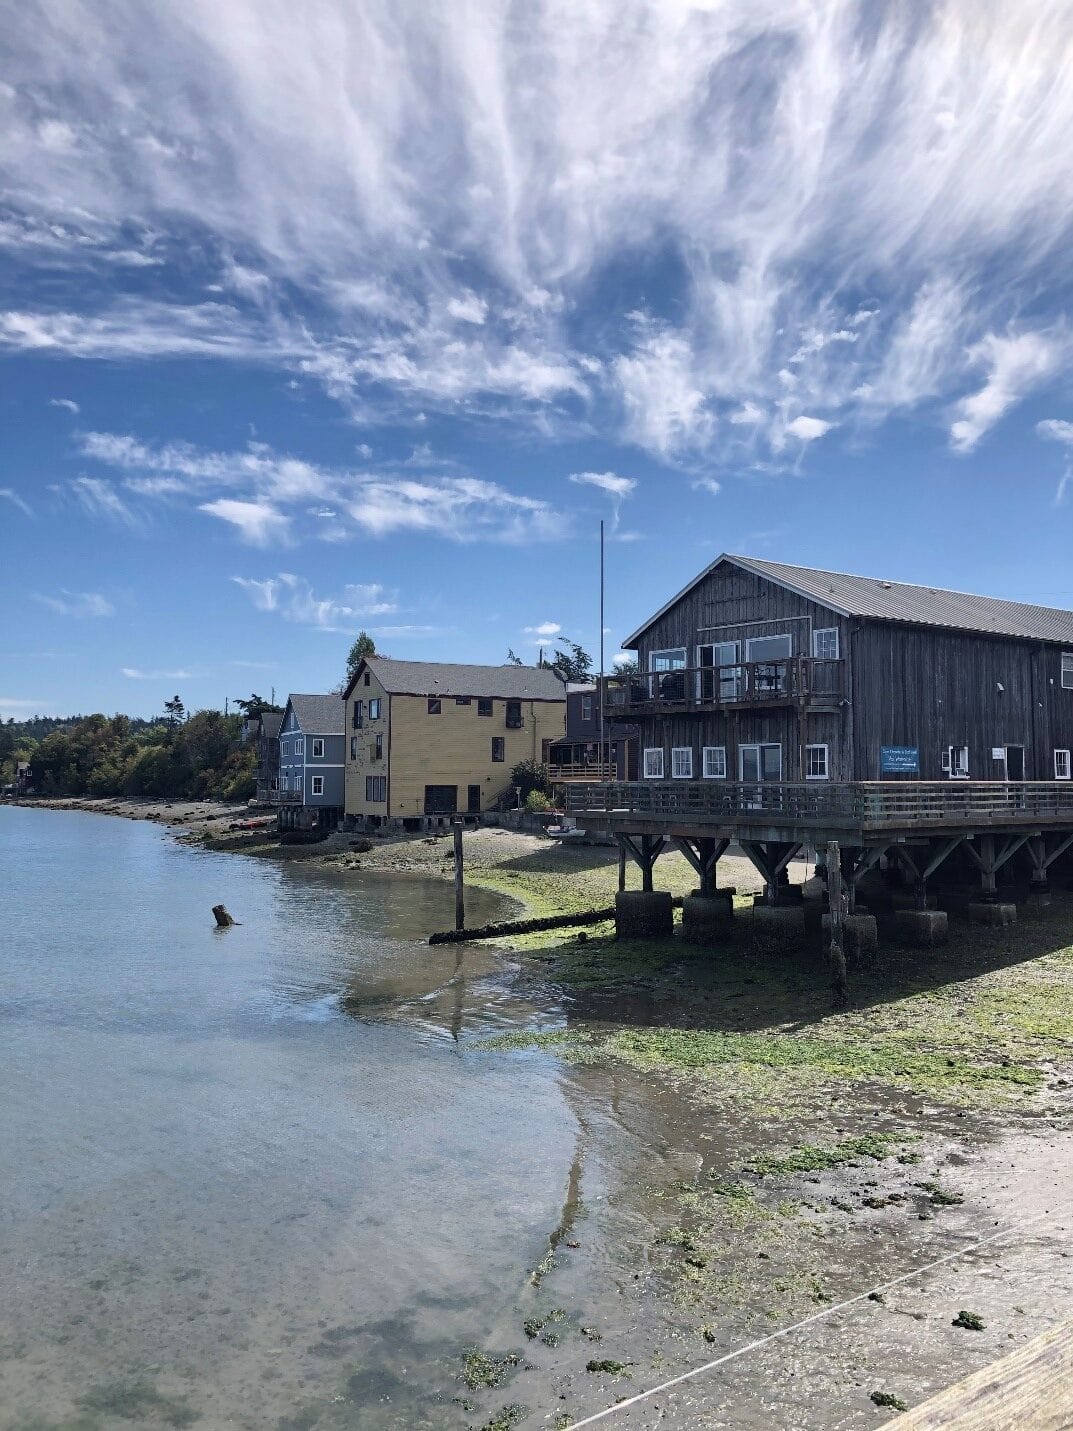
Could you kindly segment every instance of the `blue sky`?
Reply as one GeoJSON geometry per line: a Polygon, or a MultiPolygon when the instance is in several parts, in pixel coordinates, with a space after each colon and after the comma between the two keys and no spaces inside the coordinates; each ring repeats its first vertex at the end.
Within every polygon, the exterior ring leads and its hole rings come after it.
{"type": "Polygon", "coordinates": [[[0,348],[1,714],[155,710],[177,689],[192,708],[256,691],[322,690],[337,682],[352,633],[365,626],[393,656],[496,662],[512,647],[530,660],[559,633],[598,645],[597,526],[608,523],[607,652],[722,549],[1073,607],[1073,339],[1069,323],[1073,213],[1073,15],[1066,0],[1003,6],[956,0],[877,7],[845,0],[528,1],[523,4],[353,0],[48,4],[23,3],[9,18],[0,88],[0,348]]]}

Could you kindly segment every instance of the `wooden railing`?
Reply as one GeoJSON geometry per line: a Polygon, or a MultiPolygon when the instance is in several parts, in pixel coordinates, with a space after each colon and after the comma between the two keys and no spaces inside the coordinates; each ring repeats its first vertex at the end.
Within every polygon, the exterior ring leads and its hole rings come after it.
{"type": "Polygon", "coordinates": [[[600,815],[617,824],[632,817],[648,820],[720,824],[752,821],[815,825],[829,824],[866,829],[897,829],[1047,824],[1073,826],[1073,782],[976,782],[956,780],[933,782],[854,782],[760,783],[684,780],[598,783],[572,786],[567,793],[567,811],[574,816],[600,815]]]}
{"type": "Polygon", "coordinates": [[[278,792],[278,799],[280,804],[299,804],[303,803],[304,792],[300,790],[287,790],[278,792]]]}
{"type": "Polygon", "coordinates": [[[616,774],[616,766],[611,762],[594,761],[585,762],[572,762],[548,763],[547,767],[549,778],[552,783],[565,783],[581,781],[595,782],[613,780],[616,774]]]}
{"type": "Polygon", "coordinates": [[[797,657],[758,662],[744,662],[726,666],[685,667],[673,670],[640,672],[605,683],[605,714],[617,719],[658,712],[692,710],[732,705],[768,705],[796,699],[839,700],[844,693],[844,664],[841,660],[797,657]]]}

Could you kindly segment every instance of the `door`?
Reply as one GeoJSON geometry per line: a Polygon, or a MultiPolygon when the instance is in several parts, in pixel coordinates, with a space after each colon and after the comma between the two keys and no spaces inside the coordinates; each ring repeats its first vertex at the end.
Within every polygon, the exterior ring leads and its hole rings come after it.
{"type": "Polygon", "coordinates": [[[1018,745],[1008,745],[1004,747],[1005,753],[1005,780],[1010,781],[1023,781],[1025,777],[1025,747],[1018,745]]]}
{"type": "Polygon", "coordinates": [[[686,650],[681,648],[652,652],[649,659],[651,698],[676,702],[685,700],[686,693],[684,669],[686,665],[686,650]]]}
{"type": "Polygon", "coordinates": [[[467,811],[470,813],[479,813],[481,809],[481,788],[480,784],[472,784],[467,787],[467,811]]]}
{"type": "Polygon", "coordinates": [[[704,701],[733,701],[740,698],[741,672],[739,664],[739,646],[735,640],[698,647],[698,665],[700,669],[697,674],[698,699],[704,701]]]}
{"type": "Polygon", "coordinates": [[[457,787],[442,785],[425,785],[424,810],[425,815],[450,814],[456,813],[457,808],[457,787]]]}
{"type": "Polygon", "coordinates": [[[782,749],[780,744],[772,743],[743,744],[739,749],[739,777],[743,786],[743,802],[746,808],[775,808],[770,795],[765,800],[764,784],[782,782],[782,749]]]}

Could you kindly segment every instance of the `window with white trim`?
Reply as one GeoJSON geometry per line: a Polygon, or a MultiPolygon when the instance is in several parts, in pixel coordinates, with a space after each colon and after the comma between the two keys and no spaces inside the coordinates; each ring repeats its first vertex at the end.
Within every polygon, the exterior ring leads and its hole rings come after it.
{"type": "Polygon", "coordinates": [[[838,627],[814,629],[812,635],[812,654],[814,658],[835,660],[839,658],[839,632],[838,627]]]}
{"type": "Polygon", "coordinates": [[[279,788],[283,792],[288,792],[290,787],[289,784],[289,777],[285,775],[281,776],[279,788]]]}
{"type": "Polygon", "coordinates": [[[281,755],[289,755],[289,743],[286,741],[280,741],[280,749],[281,755]]]}
{"type": "Polygon", "coordinates": [[[590,722],[593,717],[593,698],[590,694],[581,696],[581,720],[585,722],[590,722]]]}
{"type": "Polygon", "coordinates": [[[806,780],[825,780],[829,778],[828,748],[827,744],[812,744],[805,747],[805,772],[806,780]]]}
{"type": "Polygon", "coordinates": [[[1061,658],[1061,686],[1066,689],[1073,689],[1073,652],[1063,652],[1061,658]]]}
{"type": "Polygon", "coordinates": [[[686,666],[686,651],[683,647],[651,652],[649,656],[649,670],[655,672],[663,672],[681,669],[686,666]]]}
{"type": "Polygon", "coordinates": [[[324,754],[324,740],[321,738],[312,738],[312,758],[323,758],[324,754]]]}
{"type": "Polygon", "coordinates": [[[646,748],[643,753],[643,767],[645,779],[664,779],[664,748],[646,748]]]}
{"type": "Polygon", "coordinates": [[[692,754],[692,747],[676,747],[671,749],[671,774],[673,779],[691,779],[693,767],[692,754]]]}
{"type": "Polygon", "coordinates": [[[941,763],[943,772],[951,779],[969,779],[969,749],[966,745],[962,747],[948,747],[944,750],[941,763]]]}
{"type": "Polygon", "coordinates": [[[1071,780],[1071,753],[1069,749],[1054,749],[1054,768],[1056,780],[1071,780]]]}
{"type": "Polygon", "coordinates": [[[304,739],[295,739],[294,744],[294,755],[304,755],[304,739]]]}
{"type": "Polygon", "coordinates": [[[300,792],[303,787],[303,776],[300,774],[296,774],[293,778],[293,787],[296,792],[300,792]]]}
{"type": "Polygon", "coordinates": [[[368,713],[370,721],[379,719],[381,715],[381,702],[380,698],[371,698],[368,703],[368,713]]]}
{"type": "Polygon", "coordinates": [[[717,747],[704,747],[702,751],[702,774],[704,779],[727,779],[726,746],[717,747]]]}
{"type": "Polygon", "coordinates": [[[319,775],[315,775],[311,777],[312,783],[310,792],[314,795],[323,795],[324,791],[324,777],[319,775]]]}

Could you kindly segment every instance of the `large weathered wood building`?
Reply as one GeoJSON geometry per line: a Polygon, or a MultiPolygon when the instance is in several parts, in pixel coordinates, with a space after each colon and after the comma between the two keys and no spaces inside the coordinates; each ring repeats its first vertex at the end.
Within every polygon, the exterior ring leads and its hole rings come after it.
{"type": "Polygon", "coordinates": [[[770,781],[971,780],[1069,780],[1073,735],[1073,612],[724,554],[622,644],[638,653],[639,674],[623,684],[618,711],[642,725],[642,774],[649,779],[770,781]]]}

